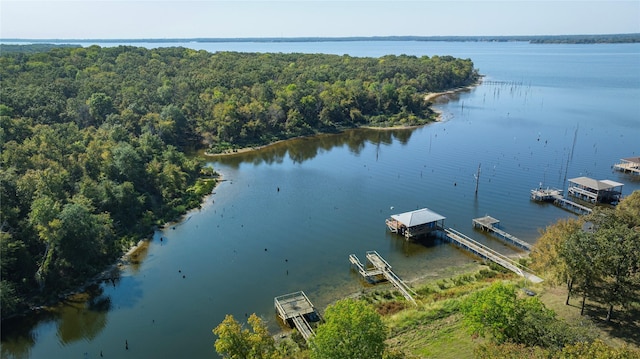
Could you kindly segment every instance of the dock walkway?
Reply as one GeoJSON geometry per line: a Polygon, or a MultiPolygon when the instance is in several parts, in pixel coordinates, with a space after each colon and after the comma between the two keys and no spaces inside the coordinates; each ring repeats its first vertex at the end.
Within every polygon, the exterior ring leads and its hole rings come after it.
{"type": "Polygon", "coordinates": [[[362,276],[368,279],[376,278],[381,276],[394,285],[403,295],[406,299],[416,305],[418,305],[412,295],[417,295],[414,291],[392,271],[391,266],[386,260],[375,251],[367,251],[366,256],[368,266],[363,265],[356,255],[352,254],[348,257],[353,266],[354,265],[362,276]]]}
{"type": "Polygon", "coordinates": [[[497,227],[500,221],[488,215],[483,217],[473,219],[472,222],[474,228],[479,228],[483,230],[495,233],[498,237],[521,248],[531,252],[531,244],[528,243],[504,231],[497,227]]]}
{"type": "Polygon", "coordinates": [[[571,210],[580,214],[585,213],[587,214],[592,213],[593,210],[591,208],[584,206],[572,201],[565,198],[559,198],[554,201],[554,202],[557,206],[571,210]]]}
{"type": "Polygon", "coordinates": [[[274,303],[278,316],[286,323],[290,320],[305,340],[309,340],[315,334],[310,324],[305,317],[306,316],[317,312],[316,310],[311,302],[303,291],[297,292],[279,296],[274,299],[274,303]]]}
{"type": "Polygon", "coordinates": [[[583,214],[584,213],[588,214],[592,212],[592,209],[588,207],[579,204],[563,197],[562,190],[551,188],[540,188],[536,189],[531,189],[531,199],[536,201],[545,202],[553,202],[556,206],[570,210],[579,214],[583,214]]]}
{"type": "Polygon", "coordinates": [[[530,272],[527,268],[507,257],[455,230],[451,228],[447,228],[445,231],[446,237],[456,245],[469,251],[484,259],[490,260],[508,269],[530,281],[533,283],[539,283],[543,281],[543,279],[530,272]]]}

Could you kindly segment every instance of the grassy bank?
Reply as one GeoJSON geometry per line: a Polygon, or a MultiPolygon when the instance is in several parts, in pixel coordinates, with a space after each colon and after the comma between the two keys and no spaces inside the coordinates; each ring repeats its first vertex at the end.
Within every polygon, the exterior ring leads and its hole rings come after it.
{"type": "MultiPolygon", "coordinates": [[[[587,302],[587,315],[580,316],[580,298],[572,298],[570,305],[565,305],[566,291],[564,287],[548,287],[543,283],[534,285],[527,283],[520,277],[496,265],[479,263],[443,273],[436,277],[423,278],[414,282],[412,286],[417,293],[415,306],[406,300],[391,284],[381,283],[373,287],[362,290],[358,297],[371,304],[382,317],[389,330],[389,334],[386,343],[390,353],[396,353],[398,358],[474,358],[478,347],[491,342],[490,337],[483,337],[472,334],[463,319],[462,304],[471,295],[491,286],[495,282],[511,284],[522,290],[518,290],[518,296],[524,299],[528,296],[524,290],[533,291],[546,307],[557,313],[557,319],[568,324],[568,330],[577,332],[583,337],[593,340],[597,339],[614,348],[628,348],[635,350],[630,357],[640,357],[640,316],[637,311],[632,310],[608,323],[604,321],[606,311],[596,303],[587,302]]],[[[529,351],[548,358],[550,354],[539,347],[531,347],[529,351]]],[[[309,358],[309,352],[303,349],[295,353],[294,358],[309,358]]],[[[297,342],[305,348],[300,337],[297,342]]],[[[295,334],[290,337],[296,338],[295,334]]]]}
{"type": "MultiPolygon", "coordinates": [[[[519,288],[532,290],[544,304],[548,308],[553,310],[559,319],[567,323],[571,328],[583,333],[588,337],[601,340],[606,344],[616,348],[627,346],[640,351],[640,316],[638,311],[629,311],[609,323],[603,321],[607,311],[596,303],[587,302],[587,315],[580,316],[580,298],[573,298],[570,305],[565,305],[566,291],[565,287],[546,287],[543,283],[535,285],[528,283],[526,287],[522,278],[498,267],[481,265],[475,270],[447,278],[424,281],[416,284],[414,288],[419,294],[417,306],[409,305],[397,295],[388,295],[393,292],[374,292],[363,295],[363,299],[373,304],[382,316],[390,331],[387,343],[390,348],[405,354],[407,358],[474,358],[474,350],[480,345],[488,342],[488,339],[472,335],[464,324],[460,306],[463,300],[473,293],[490,286],[493,282],[498,281],[514,284],[519,288]]],[[[518,295],[526,297],[524,290],[518,295]]]]}

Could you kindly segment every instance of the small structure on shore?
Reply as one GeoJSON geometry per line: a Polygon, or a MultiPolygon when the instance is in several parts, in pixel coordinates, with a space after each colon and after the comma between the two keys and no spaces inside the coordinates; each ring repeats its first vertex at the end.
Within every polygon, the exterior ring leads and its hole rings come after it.
{"type": "Polygon", "coordinates": [[[621,183],[609,180],[597,180],[586,177],[579,177],[577,178],[569,179],[569,183],[568,194],[581,200],[595,204],[617,204],[621,198],[623,184],[621,183]]]}
{"type": "Polygon", "coordinates": [[[309,340],[311,336],[315,335],[310,323],[320,321],[320,316],[311,302],[303,291],[296,292],[280,296],[274,298],[274,304],[277,313],[284,323],[294,327],[298,330],[305,340],[309,340]]]}
{"type": "Polygon", "coordinates": [[[625,173],[630,173],[640,175],[640,157],[630,157],[621,159],[619,163],[618,163],[613,166],[614,169],[625,173]]]}
{"type": "Polygon", "coordinates": [[[428,234],[434,231],[444,229],[444,220],[447,218],[426,208],[417,210],[393,215],[386,220],[386,225],[390,231],[404,236],[408,239],[428,234]]]}

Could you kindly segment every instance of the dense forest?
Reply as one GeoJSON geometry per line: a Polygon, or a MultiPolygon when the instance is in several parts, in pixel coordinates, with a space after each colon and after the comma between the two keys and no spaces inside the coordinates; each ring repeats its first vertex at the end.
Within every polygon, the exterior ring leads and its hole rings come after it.
{"type": "Polygon", "coordinates": [[[0,58],[0,168],[1,214],[0,229],[2,318],[51,299],[95,276],[137,241],[148,236],[155,227],[178,217],[190,208],[197,207],[215,183],[213,169],[204,167],[201,159],[186,154],[206,146],[212,152],[267,143],[282,139],[361,126],[419,125],[434,119],[424,94],[470,85],[479,79],[471,61],[448,57],[388,56],[373,58],[312,54],[211,53],[182,48],[147,49],[135,47],[91,48],[58,47],[42,52],[3,52],[0,58]]]}

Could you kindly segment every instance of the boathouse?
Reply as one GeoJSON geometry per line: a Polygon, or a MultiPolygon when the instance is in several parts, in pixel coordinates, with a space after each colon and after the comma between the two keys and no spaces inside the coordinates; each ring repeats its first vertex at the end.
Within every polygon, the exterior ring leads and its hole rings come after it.
{"type": "Polygon", "coordinates": [[[443,229],[445,217],[426,208],[394,215],[386,220],[386,225],[390,231],[404,236],[408,239],[419,236],[428,234],[434,231],[443,229]]]}
{"type": "Polygon", "coordinates": [[[620,160],[620,162],[614,165],[614,169],[626,173],[640,174],[640,157],[630,157],[628,158],[624,158],[620,160]]]}
{"type": "Polygon", "coordinates": [[[597,180],[586,177],[577,177],[579,178],[569,179],[569,183],[568,194],[574,197],[591,203],[608,204],[617,204],[621,198],[623,184],[621,183],[609,180],[597,180]]]}

